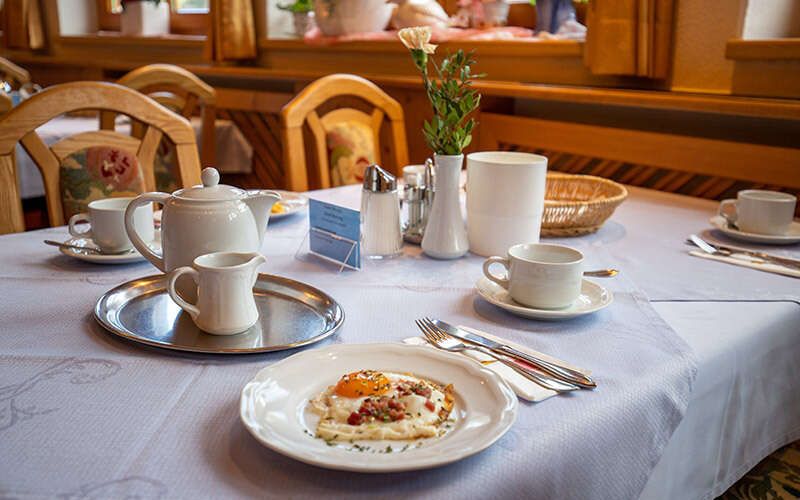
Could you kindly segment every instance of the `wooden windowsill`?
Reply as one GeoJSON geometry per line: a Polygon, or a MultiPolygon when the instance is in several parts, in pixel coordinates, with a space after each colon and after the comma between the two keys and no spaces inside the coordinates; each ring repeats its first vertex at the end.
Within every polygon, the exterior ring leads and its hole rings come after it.
{"type": "MultiPolygon", "coordinates": [[[[450,41],[439,44],[440,50],[475,50],[482,55],[492,55],[558,57],[582,57],[584,42],[571,40],[533,40],[520,39],[518,40],[474,40],[450,41]]],[[[397,40],[351,41],[322,44],[308,43],[301,39],[261,39],[258,44],[260,48],[268,50],[293,50],[311,52],[333,52],[404,53],[408,50],[397,40]]]]}
{"type": "Polygon", "coordinates": [[[181,47],[190,48],[202,46],[207,38],[203,35],[170,34],[158,36],[123,36],[119,32],[109,31],[98,31],[100,32],[81,35],[63,35],[58,39],[62,45],[85,45],[146,46],[181,47]]]}
{"type": "Polygon", "coordinates": [[[729,40],[726,45],[726,58],[734,60],[800,60],[800,38],[783,38],[779,39],[751,40],[737,39],[729,40]]]}

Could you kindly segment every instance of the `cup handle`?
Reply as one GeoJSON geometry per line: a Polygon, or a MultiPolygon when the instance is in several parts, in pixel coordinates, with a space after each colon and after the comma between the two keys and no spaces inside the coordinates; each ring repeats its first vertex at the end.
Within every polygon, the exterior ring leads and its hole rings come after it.
{"type": "Polygon", "coordinates": [[[490,271],[490,266],[496,263],[502,265],[508,272],[509,266],[509,259],[497,256],[492,256],[485,260],[483,264],[483,273],[488,279],[507,289],[509,288],[509,278],[502,278],[495,275],[490,271]]]}
{"type": "Polygon", "coordinates": [[[738,217],[737,208],[737,199],[726,199],[721,201],[719,206],[718,213],[720,215],[724,218],[731,224],[735,225],[737,221],[738,217]],[[734,211],[731,213],[726,212],[726,207],[730,206],[732,204],[734,211]]]}
{"type": "Polygon", "coordinates": [[[196,305],[190,303],[183,299],[178,293],[175,288],[176,281],[182,274],[189,274],[196,283],[198,282],[199,274],[195,269],[189,266],[183,266],[174,270],[168,274],[167,290],[170,297],[184,310],[189,313],[192,318],[196,319],[200,312],[196,305]]]}
{"type": "Polygon", "coordinates": [[[90,219],[87,213],[81,213],[73,215],[69,220],[68,225],[68,230],[70,235],[76,238],[92,238],[92,233],[91,229],[81,232],[77,230],[76,225],[82,222],[86,222],[90,223],[90,219]]]}
{"type": "Polygon", "coordinates": [[[136,230],[133,219],[134,212],[138,207],[149,203],[156,202],[164,205],[171,196],[167,193],[152,192],[142,194],[130,202],[125,212],[125,227],[127,235],[133,245],[140,254],[146,258],[156,267],[162,271],[166,272],[163,256],[153,252],[149,246],[140,236],[136,230]]]}

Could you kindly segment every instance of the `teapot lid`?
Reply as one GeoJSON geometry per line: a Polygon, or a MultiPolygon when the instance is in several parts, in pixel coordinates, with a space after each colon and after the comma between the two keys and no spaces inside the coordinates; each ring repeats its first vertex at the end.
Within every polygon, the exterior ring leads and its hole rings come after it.
{"type": "Polygon", "coordinates": [[[186,188],[175,192],[174,195],[182,198],[194,200],[222,201],[240,199],[247,193],[241,189],[227,185],[219,184],[220,177],[218,171],[212,167],[206,167],[201,174],[202,185],[186,188]]]}

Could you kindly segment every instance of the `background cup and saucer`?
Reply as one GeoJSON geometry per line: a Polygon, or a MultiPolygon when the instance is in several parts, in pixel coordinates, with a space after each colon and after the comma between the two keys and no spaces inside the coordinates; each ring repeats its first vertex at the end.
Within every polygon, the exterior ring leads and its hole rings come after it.
{"type": "MultiPolygon", "coordinates": [[[[104,264],[122,264],[143,261],[144,257],[134,249],[125,229],[124,216],[127,206],[134,199],[131,197],[97,199],[88,204],[87,212],[73,215],[68,222],[68,229],[72,238],[66,241],[65,244],[79,247],[86,247],[85,251],[78,248],[59,247],[63,254],[89,262],[104,264]],[[89,223],[89,229],[81,231],[77,226],[83,223],[89,223]],[[100,249],[100,254],[91,249],[100,249]]],[[[155,230],[155,225],[152,205],[146,205],[135,210],[134,221],[138,232],[156,248],[160,245],[160,231],[155,230]]]]}
{"type": "Polygon", "coordinates": [[[726,199],[720,203],[717,215],[711,218],[711,224],[728,236],[735,239],[754,243],[773,244],[791,244],[800,242],[800,222],[793,220],[797,199],[791,194],[774,191],[760,190],[743,190],[738,192],[737,199],[726,199]]]}
{"type": "Polygon", "coordinates": [[[613,301],[613,294],[602,286],[583,278],[584,255],[579,251],[562,245],[532,243],[512,245],[508,250],[506,257],[492,256],[485,261],[483,267],[484,276],[475,284],[479,295],[489,302],[513,314],[528,318],[544,320],[557,320],[570,319],[601,310],[613,301]],[[497,275],[492,272],[493,264],[507,268],[505,275],[497,275]]]}

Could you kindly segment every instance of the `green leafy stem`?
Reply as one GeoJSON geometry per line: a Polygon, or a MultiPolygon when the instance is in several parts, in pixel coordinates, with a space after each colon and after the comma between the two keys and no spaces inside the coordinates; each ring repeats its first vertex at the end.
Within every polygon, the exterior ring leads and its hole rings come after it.
{"type": "Polygon", "coordinates": [[[428,57],[422,50],[411,50],[415,64],[421,72],[425,90],[433,109],[433,119],[424,123],[423,132],[428,145],[436,154],[458,155],[471,143],[473,131],[476,121],[469,115],[479,107],[481,96],[472,86],[473,81],[486,75],[472,73],[472,67],[475,63],[474,52],[466,53],[459,49],[455,54],[448,54],[438,66],[435,60],[430,59],[436,73],[436,79],[429,78],[427,65],[428,57]]]}

